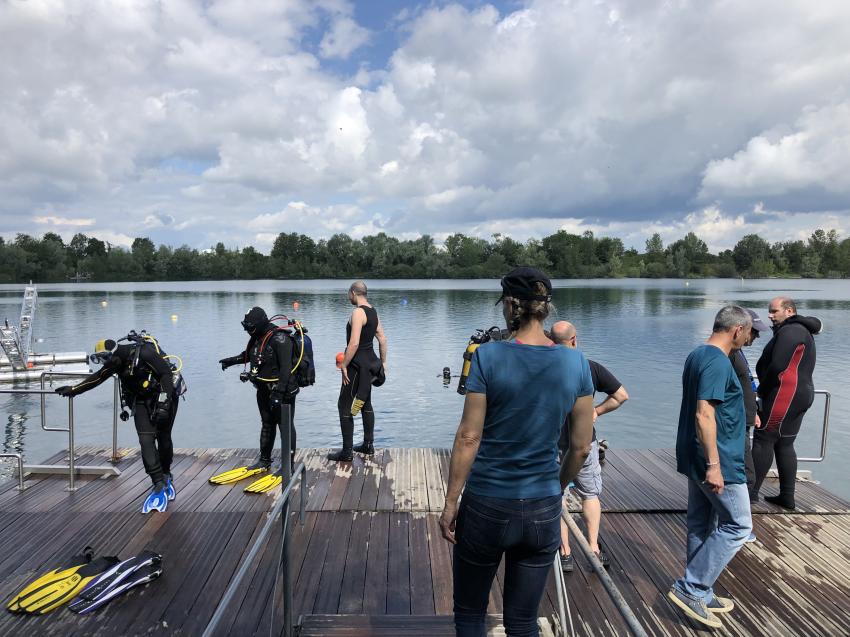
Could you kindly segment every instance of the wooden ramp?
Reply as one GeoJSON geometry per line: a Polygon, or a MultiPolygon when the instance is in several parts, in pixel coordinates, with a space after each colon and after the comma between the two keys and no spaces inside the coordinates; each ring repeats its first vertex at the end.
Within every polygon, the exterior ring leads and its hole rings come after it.
{"type": "MultiPolygon", "coordinates": [[[[187,449],[177,451],[173,472],[179,495],[166,514],[141,515],[138,510],[150,486],[136,451],[128,451],[118,465],[123,474],[117,478],[80,477],[76,493],[65,492],[67,481],[60,476],[32,478],[22,494],[11,480],[0,485],[0,590],[8,597],[33,578],[90,545],[99,553],[127,557],[147,547],[163,554],[164,575],[158,581],[133,591],[90,616],[79,617],[62,608],[42,618],[0,614],[0,635],[199,635],[212,615],[226,587],[264,522],[278,492],[264,495],[243,494],[245,483],[216,487],[206,482],[211,475],[255,460],[256,450],[187,449]]],[[[440,537],[437,521],[444,501],[449,452],[436,449],[383,449],[372,459],[357,457],[353,463],[337,465],[324,460],[325,449],[298,451],[308,468],[306,520],[293,528],[291,553],[295,617],[304,616],[304,635],[451,634],[452,579],[450,546],[440,537]]],[[[754,519],[759,542],[746,545],[718,582],[718,590],[735,598],[737,609],[725,617],[719,635],[850,635],[850,505],[813,483],[800,483],[797,497],[800,511],[790,514],[766,504],[758,505],[754,519]]],[[[604,467],[602,540],[612,561],[609,573],[650,635],[692,635],[707,634],[686,622],[663,596],[684,565],[685,479],[675,473],[672,453],[665,450],[611,450],[604,467]]],[[[280,537],[276,530],[257,558],[219,634],[265,636],[281,622],[273,607],[280,537]]],[[[578,635],[629,635],[620,615],[577,550],[575,572],[566,575],[573,624],[578,635]]],[[[548,629],[557,632],[555,588],[551,579],[538,612],[548,629]]],[[[491,593],[492,631],[498,631],[503,574],[500,568],[491,593]]],[[[103,464],[109,451],[84,448],[77,463],[103,464]]],[[[61,453],[48,462],[62,462],[61,453]]]]}

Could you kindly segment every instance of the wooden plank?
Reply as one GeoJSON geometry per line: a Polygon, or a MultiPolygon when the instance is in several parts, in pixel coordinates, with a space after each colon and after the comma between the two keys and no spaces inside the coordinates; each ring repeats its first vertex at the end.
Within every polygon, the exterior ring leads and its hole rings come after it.
{"type": "Polygon", "coordinates": [[[413,513],[410,518],[409,527],[410,588],[411,608],[411,613],[415,615],[431,615],[435,613],[434,594],[429,557],[429,543],[427,519],[428,513],[413,513]]]}
{"type": "Polygon", "coordinates": [[[344,614],[360,614],[363,610],[367,564],[367,556],[370,538],[370,531],[373,515],[369,512],[360,511],[353,513],[351,533],[346,550],[344,571],[342,577],[342,584],[338,612],[344,614]]]}
{"type": "Polygon", "coordinates": [[[411,511],[428,511],[429,508],[424,449],[419,448],[408,449],[410,460],[410,503],[411,511]]]}
{"type": "Polygon", "coordinates": [[[445,482],[440,467],[439,457],[436,450],[432,449],[423,449],[427,493],[429,510],[433,512],[441,512],[445,504],[445,482]]]}
{"type": "Polygon", "coordinates": [[[409,536],[410,514],[395,512],[390,514],[389,533],[389,544],[387,582],[387,593],[386,610],[387,614],[411,614],[410,548],[409,543],[409,536]]]}
{"type": "Polygon", "coordinates": [[[344,494],[337,509],[347,511],[354,511],[358,509],[368,470],[368,456],[362,456],[357,453],[351,465],[351,474],[344,494]]]}
{"type": "Polygon", "coordinates": [[[381,511],[392,511],[395,505],[396,473],[396,468],[398,464],[398,450],[394,450],[386,449],[384,457],[383,471],[381,475],[376,506],[376,510],[381,511]]]}
{"type": "Polygon", "coordinates": [[[426,517],[427,532],[432,584],[433,585],[435,613],[439,615],[451,614],[453,610],[453,584],[451,546],[442,536],[439,526],[439,515],[431,514],[426,517]]]}
{"type": "Polygon", "coordinates": [[[367,458],[364,476],[364,482],[359,503],[357,508],[361,511],[376,511],[379,494],[379,489],[384,471],[384,464],[388,454],[388,450],[376,450],[375,454],[371,459],[367,458]]]}
{"type": "Polygon", "coordinates": [[[321,567],[321,577],[316,598],[311,613],[316,614],[330,614],[339,612],[341,588],[346,566],[346,561],[353,520],[353,516],[347,512],[334,514],[329,544],[325,559],[321,567]]]}
{"type": "Polygon", "coordinates": [[[373,514],[369,538],[363,607],[364,613],[371,615],[381,615],[386,614],[387,602],[387,571],[388,565],[390,513],[380,511],[373,514]]]}

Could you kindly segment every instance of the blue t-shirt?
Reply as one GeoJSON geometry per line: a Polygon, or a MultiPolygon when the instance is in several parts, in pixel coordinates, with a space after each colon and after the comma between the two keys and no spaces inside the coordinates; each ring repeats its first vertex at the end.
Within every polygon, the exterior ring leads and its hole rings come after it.
{"type": "Polygon", "coordinates": [[[746,419],[742,388],[730,360],[721,349],[712,345],[704,344],[692,351],[686,361],[682,377],[683,390],[678,429],[676,452],[678,472],[698,481],[705,480],[706,458],[696,431],[697,400],[711,401],[715,405],[716,438],[721,470],[725,484],[740,484],[746,482],[744,458],[746,419]]]}
{"type": "Polygon", "coordinates": [[[593,388],[588,361],[580,351],[562,346],[535,346],[506,341],[484,343],[474,353],[466,386],[467,392],[486,394],[487,404],[483,433],[478,453],[467,481],[466,490],[477,495],[509,499],[541,498],[561,494],[557,444],[562,424],[578,397],[593,394],[593,388]]]}

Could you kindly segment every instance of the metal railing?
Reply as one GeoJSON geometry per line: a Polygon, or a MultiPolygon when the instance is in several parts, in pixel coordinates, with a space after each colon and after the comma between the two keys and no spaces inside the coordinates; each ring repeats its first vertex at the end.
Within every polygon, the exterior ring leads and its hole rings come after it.
{"type": "MultiPolygon", "coordinates": [[[[289,533],[288,523],[289,513],[289,500],[292,490],[297,482],[301,480],[299,516],[299,522],[303,525],[306,503],[306,490],[305,486],[306,470],[304,463],[300,462],[296,467],[288,483],[272,509],[262,530],[229,585],[203,633],[203,637],[212,637],[225,614],[228,606],[242,583],[252,563],[262,548],[272,528],[279,516],[283,538],[281,550],[280,565],[288,565],[289,533]]],[[[284,573],[284,625],[282,634],[286,637],[292,635],[291,602],[291,588],[288,573],[284,573]]],[[[274,616],[272,611],[272,622],[274,616]]]]}
{"type": "MultiPolygon", "coordinates": [[[[47,425],[46,416],[46,395],[55,395],[54,391],[45,388],[45,376],[66,377],[84,377],[89,374],[74,372],[58,372],[44,371],[41,376],[41,388],[37,389],[11,388],[0,388],[0,394],[39,395],[41,407],[41,426],[44,431],[51,431],[64,432],[68,434],[68,465],[24,465],[21,454],[0,454],[0,457],[14,457],[18,459],[19,475],[19,490],[25,490],[24,474],[54,474],[68,472],[69,491],[76,491],[76,474],[99,475],[120,475],[120,471],[113,466],[97,465],[76,466],[74,434],[75,417],[73,397],[68,397],[68,419],[66,427],[51,427],[47,425]]],[[[117,461],[117,407],[113,411],[113,462],[117,461]]],[[[118,382],[115,378],[114,391],[114,397],[117,405],[118,399],[118,382]]]]}
{"type": "MultiPolygon", "coordinates": [[[[589,562],[609,596],[633,635],[637,637],[649,637],[637,618],[626,600],[604,568],[595,553],[592,552],[588,543],[568,509],[562,515],[572,536],[577,542],[581,551],[589,562]]],[[[566,589],[564,586],[562,593],[565,601],[567,600],[566,589]]],[[[566,635],[566,628],[562,621],[562,633],[566,635]]],[[[556,565],[559,569],[558,555],[556,552],[556,565]]],[[[570,627],[572,632],[572,620],[570,616],[570,627]]],[[[563,578],[560,585],[563,586],[563,578]]]]}
{"type": "MultiPolygon", "coordinates": [[[[286,485],[278,499],[275,503],[263,528],[230,583],[203,633],[203,637],[213,637],[227,609],[257,555],[263,547],[279,515],[281,527],[281,549],[275,581],[275,589],[272,595],[272,607],[275,601],[278,575],[283,582],[283,626],[280,634],[284,637],[293,637],[292,608],[292,584],[289,569],[290,534],[289,529],[289,499],[295,484],[301,481],[300,496],[299,521],[303,526],[306,503],[306,468],[303,462],[292,468],[293,459],[290,455],[292,414],[290,405],[284,403],[280,405],[281,455],[281,476],[286,485]]],[[[270,615],[270,635],[274,622],[274,607],[270,615]]]]}
{"type": "Polygon", "coordinates": [[[831,399],[831,395],[829,391],[825,390],[815,390],[814,394],[823,394],[825,398],[820,446],[820,455],[817,457],[798,457],[798,462],[822,462],[825,458],[826,453],[831,399]]]}

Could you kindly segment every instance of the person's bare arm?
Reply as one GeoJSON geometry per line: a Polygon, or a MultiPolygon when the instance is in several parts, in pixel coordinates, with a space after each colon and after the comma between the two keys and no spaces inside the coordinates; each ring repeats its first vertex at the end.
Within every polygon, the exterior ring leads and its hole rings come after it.
{"type": "Polygon", "coordinates": [[[606,413],[613,412],[629,399],[629,396],[625,388],[621,385],[613,394],[609,394],[600,404],[595,407],[596,416],[600,416],[606,413]]]}
{"type": "Polygon", "coordinates": [[[707,465],[704,483],[715,493],[722,494],[724,487],[724,481],[720,467],[719,456],[716,441],[716,431],[715,406],[711,401],[698,399],[696,415],[696,433],[704,451],[707,465]]]}
{"type": "Polygon", "coordinates": [[[486,411],[486,395],[471,392],[466,394],[463,412],[455,438],[450,460],[449,475],[444,509],[440,519],[440,526],[443,537],[451,543],[456,543],[454,532],[458,509],[458,501],[480,446],[486,411]]]}
{"type": "Polygon", "coordinates": [[[568,452],[563,458],[560,471],[560,481],[562,492],[566,487],[573,480],[581,468],[590,451],[590,445],[592,440],[593,424],[593,398],[591,394],[577,399],[571,412],[570,421],[570,447],[568,452]]]}
{"type": "Polygon", "coordinates": [[[386,366],[387,354],[387,340],[381,323],[379,319],[376,331],[376,337],[378,341],[379,347],[379,352],[382,365],[386,366]]]}
{"type": "Polygon", "coordinates": [[[362,329],[367,320],[365,311],[360,308],[354,308],[350,319],[351,329],[350,339],[346,348],[344,359],[341,367],[345,368],[353,359],[358,349],[362,329]]]}

